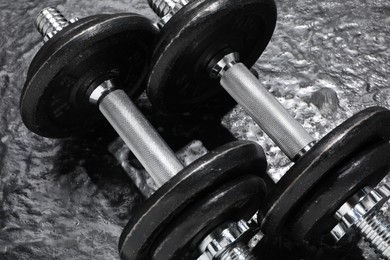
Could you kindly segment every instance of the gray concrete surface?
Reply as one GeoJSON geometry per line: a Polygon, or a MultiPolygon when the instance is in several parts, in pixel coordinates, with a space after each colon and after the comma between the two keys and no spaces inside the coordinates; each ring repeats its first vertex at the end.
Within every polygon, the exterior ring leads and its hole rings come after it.
{"type": "MultiPolygon", "coordinates": [[[[40,9],[47,6],[56,6],[70,17],[82,17],[99,13],[138,12],[151,18],[156,19],[145,0],[97,0],[93,1],[79,0],[34,1],[18,0],[14,1],[0,0],[0,226],[0,259],[118,259],[117,242],[122,229],[132,214],[135,206],[142,200],[136,188],[123,173],[123,169],[107,149],[110,145],[99,139],[95,142],[68,140],[50,140],[34,135],[25,128],[19,115],[18,102],[29,64],[42,44],[39,36],[32,26],[33,19],[40,9]]],[[[378,105],[390,108],[389,98],[390,94],[389,76],[390,70],[390,2],[386,0],[337,0],[327,1],[305,0],[289,1],[277,0],[279,12],[276,32],[266,51],[254,67],[260,74],[260,81],[267,86],[317,140],[347,118],[366,107],[378,105]]],[[[276,181],[290,166],[288,159],[282,154],[243,111],[238,107],[224,118],[223,122],[238,138],[258,141],[266,149],[270,165],[270,173],[276,181]]],[[[377,259],[367,250],[366,259],[377,259]]]]}

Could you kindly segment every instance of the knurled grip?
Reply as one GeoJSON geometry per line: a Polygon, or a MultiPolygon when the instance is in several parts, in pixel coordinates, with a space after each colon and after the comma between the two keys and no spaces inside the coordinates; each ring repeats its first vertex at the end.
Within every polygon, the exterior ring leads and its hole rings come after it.
{"type": "Polygon", "coordinates": [[[225,89],[243,108],[254,120],[260,127],[280,148],[291,160],[294,160],[304,148],[311,144],[314,140],[305,130],[289,113],[264,86],[262,86],[256,77],[241,63],[237,63],[224,72],[221,78],[221,84],[225,89]]]}
{"type": "Polygon", "coordinates": [[[160,187],[172,177],[184,168],[183,166],[172,151],[153,127],[133,103],[123,90],[115,90],[104,97],[99,104],[99,108],[102,113],[114,128],[153,179],[155,180],[156,184],[160,187]]]}

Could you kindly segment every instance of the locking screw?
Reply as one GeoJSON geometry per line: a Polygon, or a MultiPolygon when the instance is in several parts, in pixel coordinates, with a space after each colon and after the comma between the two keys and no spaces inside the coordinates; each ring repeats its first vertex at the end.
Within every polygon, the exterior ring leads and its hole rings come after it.
{"type": "Polygon", "coordinates": [[[79,19],[76,18],[69,20],[66,19],[58,9],[51,7],[47,7],[40,11],[37,17],[36,17],[34,25],[41,35],[45,43],[64,28],[70,24],[75,22],[79,19]]]}
{"type": "Polygon", "coordinates": [[[207,236],[203,240],[199,246],[199,249],[202,254],[197,260],[254,260],[256,259],[249,250],[248,246],[246,246],[244,242],[247,237],[246,235],[251,229],[245,221],[241,220],[237,222],[230,222],[222,224],[207,236]]]}
{"type": "Polygon", "coordinates": [[[151,7],[156,14],[161,18],[165,16],[170,13],[178,10],[177,6],[183,6],[187,4],[188,2],[188,0],[148,0],[148,2],[151,7]]]}
{"type": "Polygon", "coordinates": [[[148,0],[148,2],[153,11],[161,18],[157,25],[161,29],[173,16],[176,13],[183,7],[188,4],[191,0],[148,0]]]}
{"type": "Polygon", "coordinates": [[[346,235],[352,229],[358,232],[364,240],[366,240],[379,256],[384,259],[389,260],[390,258],[390,219],[379,209],[390,199],[390,187],[386,184],[374,189],[366,187],[359,191],[338,209],[334,217],[340,222],[332,229],[331,234],[336,241],[338,241],[346,235]]]}

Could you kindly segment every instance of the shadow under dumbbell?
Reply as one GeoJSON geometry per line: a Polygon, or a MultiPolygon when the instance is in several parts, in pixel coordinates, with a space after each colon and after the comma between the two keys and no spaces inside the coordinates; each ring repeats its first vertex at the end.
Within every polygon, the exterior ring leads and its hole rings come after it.
{"type": "Polygon", "coordinates": [[[196,110],[183,114],[171,115],[167,116],[155,109],[145,97],[141,97],[138,101],[137,104],[144,115],[155,128],[171,148],[175,151],[181,149],[193,140],[200,140],[208,150],[212,150],[222,145],[235,140],[234,136],[226,128],[221,125],[221,120],[229,111],[233,109],[236,104],[234,100],[223,92],[223,97],[219,97],[219,101],[217,102],[213,100],[206,104],[199,105],[196,110]]]}
{"type": "MultiPolygon", "coordinates": [[[[100,194],[104,196],[109,203],[110,207],[115,209],[121,205],[130,203],[126,198],[130,196],[135,198],[127,208],[130,212],[133,206],[135,206],[145,199],[139,192],[137,188],[130,178],[125,174],[123,169],[117,160],[109,151],[108,147],[117,137],[116,133],[110,126],[102,125],[95,130],[77,137],[67,139],[62,142],[62,147],[56,158],[57,162],[54,170],[60,178],[61,176],[78,172],[77,168],[82,167],[88,176],[90,181],[95,185],[100,194]]],[[[119,219],[128,219],[128,212],[122,213],[119,209],[118,214],[119,219]]],[[[74,185],[85,185],[83,183],[74,185]]]]}
{"type": "MultiPolygon", "coordinates": [[[[105,196],[112,206],[117,205],[120,196],[118,190],[125,190],[129,189],[138,194],[137,199],[140,203],[144,198],[139,192],[133,181],[125,174],[123,174],[123,169],[115,157],[109,151],[109,146],[119,137],[114,130],[107,122],[103,122],[97,127],[85,133],[69,139],[63,140],[61,151],[57,159],[58,162],[55,171],[62,175],[68,174],[75,171],[76,167],[81,165],[86,171],[91,180],[105,196]],[[115,185],[115,189],[111,188],[115,185]]],[[[166,116],[153,110],[149,101],[145,98],[141,97],[137,102],[140,108],[145,115],[162,136],[171,148],[176,151],[186,146],[190,142],[194,140],[201,140],[203,144],[209,151],[224,144],[235,140],[233,135],[225,128],[220,124],[220,120],[235,104],[233,100],[229,98],[226,99],[226,103],[221,104],[212,102],[206,106],[200,107],[196,114],[181,115],[179,119],[166,116]]],[[[131,153],[130,153],[128,160],[137,169],[143,168],[131,153]]]]}

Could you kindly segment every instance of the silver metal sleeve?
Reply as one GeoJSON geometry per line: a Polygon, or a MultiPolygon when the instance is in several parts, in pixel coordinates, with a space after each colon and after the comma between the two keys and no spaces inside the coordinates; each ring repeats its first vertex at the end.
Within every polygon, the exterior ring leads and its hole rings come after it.
{"type": "Polygon", "coordinates": [[[177,173],[183,169],[183,166],[172,151],[153,127],[146,119],[123,90],[115,90],[106,96],[100,101],[99,108],[102,113],[114,128],[153,179],[159,187],[161,186],[177,173]]]}
{"type": "Polygon", "coordinates": [[[303,148],[315,141],[305,130],[289,113],[264,86],[262,86],[256,77],[241,63],[236,63],[221,76],[221,84],[225,89],[244,109],[269,136],[291,160],[295,159],[303,148]]]}

